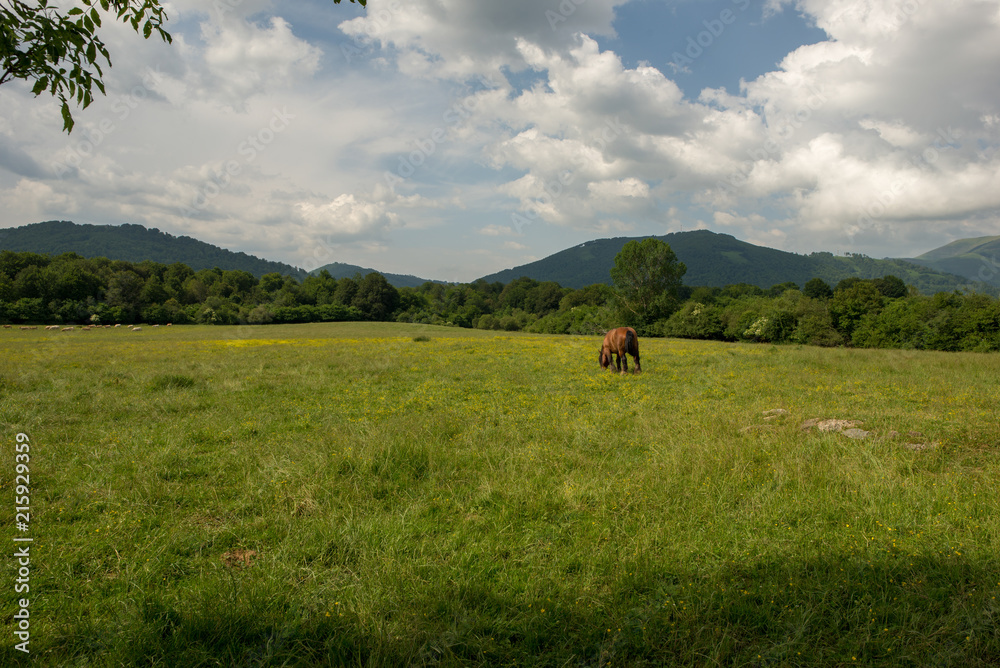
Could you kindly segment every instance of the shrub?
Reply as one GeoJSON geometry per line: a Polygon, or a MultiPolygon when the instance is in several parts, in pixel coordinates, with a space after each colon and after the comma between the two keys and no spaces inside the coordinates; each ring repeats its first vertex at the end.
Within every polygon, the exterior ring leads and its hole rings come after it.
{"type": "Polygon", "coordinates": [[[662,324],[662,333],[667,336],[696,339],[723,340],[725,328],[720,316],[722,310],[717,307],[705,305],[699,302],[689,302],[662,324]]]}
{"type": "Polygon", "coordinates": [[[274,315],[267,306],[261,305],[254,308],[247,317],[247,322],[253,325],[266,324],[270,323],[274,319],[274,315]]]}

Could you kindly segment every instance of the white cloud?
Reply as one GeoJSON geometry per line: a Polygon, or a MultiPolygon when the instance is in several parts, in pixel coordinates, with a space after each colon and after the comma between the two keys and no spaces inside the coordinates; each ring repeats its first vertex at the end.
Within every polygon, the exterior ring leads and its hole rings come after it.
{"type": "Polygon", "coordinates": [[[199,84],[201,94],[238,109],[244,109],[248,99],[270,89],[287,87],[298,81],[307,81],[317,70],[321,53],[319,49],[296,37],[285,20],[275,15],[264,27],[245,21],[228,22],[221,24],[203,23],[202,36],[206,44],[203,56],[205,66],[201,74],[199,84]]]}
{"type": "Polygon", "coordinates": [[[367,15],[343,23],[340,28],[349,36],[393,46],[404,54],[399,59],[400,68],[409,75],[462,79],[499,72],[503,66],[519,72],[527,66],[518,42],[527,41],[543,49],[561,49],[574,40],[577,33],[613,35],[614,6],[624,4],[625,0],[568,0],[564,3],[539,3],[534,0],[509,0],[502,2],[481,0],[370,0],[367,15]]]}
{"type": "Polygon", "coordinates": [[[297,205],[303,219],[311,227],[323,230],[328,237],[338,240],[357,238],[366,238],[398,224],[398,216],[387,210],[385,203],[359,200],[352,194],[343,194],[329,202],[318,204],[303,202],[297,205]]]}
{"type": "Polygon", "coordinates": [[[501,236],[513,236],[518,233],[512,228],[508,226],[496,225],[491,224],[480,228],[479,233],[484,236],[498,237],[501,236]]]}
{"type": "MultiPolygon", "coordinates": [[[[770,0],[771,11],[802,11],[829,39],[792,50],[774,70],[731,91],[710,88],[690,100],[668,75],[646,64],[628,67],[616,53],[601,50],[594,36],[613,34],[614,9],[624,1],[370,0],[365,16],[340,23],[344,34],[328,35],[295,17],[302,6],[258,0],[212,5],[176,0],[166,5],[176,28],[172,47],[138,39],[128,26],[109,25],[109,46],[117,57],[107,80],[109,95],[77,115],[78,131],[63,136],[58,106],[15,83],[0,94],[0,197],[6,226],[59,217],[99,223],[140,222],[296,264],[316,263],[318,248],[332,260],[363,262],[366,254],[394,255],[406,272],[436,262],[397,240],[416,231],[452,240],[517,235],[506,255],[489,254],[490,261],[521,260],[550,223],[559,239],[626,232],[649,233],[712,224],[744,237],[804,252],[859,243],[871,254],[897,254],[901,239],[925,240],[933,227],[944,224],[958,233],[988,234],[1000,208],[1000,14],[996,0],[770,0]],[[339,46],[345,35],[355,45],[369,42],[362,55],[346,60],[339,46]],[[289,117],[279,132],[271,127],[276,111],[289,117]],[[530,219],[530,229],[512,223],[514,214],[530,219]]],[[[455,268],[465,261],[465,278],[494,269],[449,248],[455,268]]],[[[337,13],[342,7],[325,2],[313,10],[337,13]]]]}

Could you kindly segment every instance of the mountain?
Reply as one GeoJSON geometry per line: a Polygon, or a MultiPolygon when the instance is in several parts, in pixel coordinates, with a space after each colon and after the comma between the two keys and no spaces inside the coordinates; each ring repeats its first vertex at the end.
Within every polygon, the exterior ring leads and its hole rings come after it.
{"type": "Polygon", "coordinates": [[[226,270],[244,270],[256,276],[274,272],[301,280],[307,275],[304,270],[282,263],[269,261],[241,252],[234,252],[185,236],[176,237],[153,228],[148,229],[141,225],[125,224],[119,226],[78,224],[66,221],[51,221],[0,230],[0,249],[53,255],[74,252],[84,257],[106,257],[110,259],[137,262],[148,260],[164,264],[183,263],[195,270],[218,268],[226,270]]]}
{"type": "MultiPolygon", "coordinates": [[[[801,255],[759,246],[741,241],[730,235],[699,230],[667,234],[656,238],[668,243],[687,268],[683,281],[685,285],[717,287],[738,283],[747,283],[764,288],[790,281],[802,286],[811,278],[818,277],[833,285],[846,278],[876,278],[887,275],[894,275],[926,294],[968,287],[968,279],[903,260],[888,259],[878,260],[861,255],[839,256],[824,252],[801,255]]],[[[579,288],[596,283],[611,283],[610,272],[616,255],[627,242],[645,237],[618,238],[590,241],[554,254],[541,260],[483,277],[488,282],[499,281],[503,283],[525,276],[541,281],[554,281],[565,287],[579,288]]]]}
{"type": "Polygon", "coordinates": [[[939,271],[952,273],[976,281],[982,281],[1000,288],[1000,235],[974,238],[960,239],[911,259],[907,261],[931,268],[939,271]]]}
{"type": "Polygon", "coordinates": [[[381,273],[390,284],[397,288],[406,287],[418,287],[427,282],[441,283],[441,281],[433,281],[411,275],[403,275],[381,272],[377,270],[344,263],[335,262],[316,269],[310,272],[310,275],[317,275],[324,270],[328,271],[334,279],[347,278],[354,278],[357,274],[363,276],[373,272],[381,273]]]}

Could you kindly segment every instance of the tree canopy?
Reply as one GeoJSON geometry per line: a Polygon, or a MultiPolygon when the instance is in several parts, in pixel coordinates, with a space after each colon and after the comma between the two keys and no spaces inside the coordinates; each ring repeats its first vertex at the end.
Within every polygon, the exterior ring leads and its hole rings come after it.
{"type": "MultiPolygon", "coordinates": [[[[467,285],[427,282],[417,287],[395,287],[377,272],[338,279],[324,271],[303,278],[272,272],[259,277],[243,269],[194,269],[181,263],[136,262],[82,257],[74,253],[51,255],[0,250],[0,324],[37,324],[191,323],[220,325],[384,320],[506,331],[602,336],[608,329],[622,324],[621,295],[603,283],[575,290],[523,277],[506,284],[479,280],[467,285]]],[[[940,293],[928,297],[911,290],[901,296],[896,280],[858,279],[829,294],[812,296],[781,282],[766,290],[745,283],[721,287],[680,287],[678,297],[685,300],[670,315],[653,320],[645,313],[640,336],[664,336],[732,341],[913,349],[1000,351],[1000,300],[982,294],[940,293]]]]}
{"type": "Polygon", "coordinates": [[[627,243],[617,255],[611,273],[612,280],[624,309],[634,317],[637,324],[654,321],[669,316],[676,306],[677,296],[686,268],[685,264],[679,261],[668,243],[655,238],[648,238],[641,241],[634,240],[627,243]]]}

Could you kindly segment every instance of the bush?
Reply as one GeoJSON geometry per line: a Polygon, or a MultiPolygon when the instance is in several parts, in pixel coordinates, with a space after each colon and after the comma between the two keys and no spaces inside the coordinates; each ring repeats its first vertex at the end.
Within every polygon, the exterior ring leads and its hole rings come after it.
{"type": "Polygon", "coordinates": [[[811,298],[803,294],[794,307],[797,323],[789,338],[793,342],[803,344],[830,347],[844,344],[844,340],[841,334],[834,328],[827,304],[825,300],[811,298]]]}
{"type": "Polygon", "coordinates": [[[535,321],[526,327],[525,331],[536,333],[585,335],[603,334],[613,326],[613,318],[611,310],[603,306],[589,305],[580,305],[549,314],[535,321]]]}
{"type": "Polygon", "coordinates": [[[292,306],[277,307],[272,310],[274,323],[300,323],[313,322],[319,320],[316,307],[304,305],[292,306]]]}
{"type": "Polygon", "coordinates": [[[664,322],[661,328],[663,335],[682,338],[720,340],[725,338],[724,334],[725,328],[720,317],[721,309],[714,306],[707,306],[699,302],[689,302],[664,322]]]}
{"type": "Polygon", "coordinates": [[[254,308],[247,316],[247,322],[252,325],[267,324],[273,321],[274,315],[267,306],[261,305],[254,308]]]}
{"type": "Polygon", "coordinates": [[[917,298],[909,300],[899,300],[891,302],[881,311],[863,316],[852,334],[851,341],[854,346],[873,348],[896,348],[919,349],[925,348],[928,334],[927,321],[930,303],[927,298],[917,298]]]}
{"type": "Polygon", "coordinates": [[[499,329],[499,320],[491,314],[485,314],[480,317],[475,324],[475,328],[487,330],[495,330],[499,329]]]}

